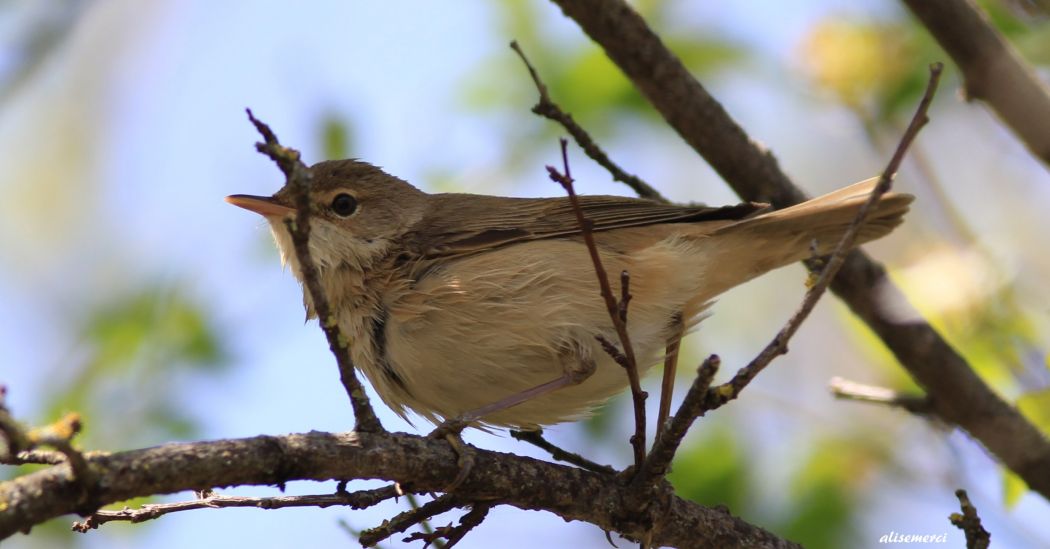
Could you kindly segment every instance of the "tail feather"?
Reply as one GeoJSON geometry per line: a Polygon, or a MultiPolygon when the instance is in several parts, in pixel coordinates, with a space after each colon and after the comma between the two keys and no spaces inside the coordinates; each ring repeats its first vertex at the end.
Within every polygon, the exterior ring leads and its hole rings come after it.
{"type": "MultiPolygon", "coordinates": [[[[817,255],[825,255],[833,251],[878,182],[876,177],[843,188],[797,205],[752,217],[720,228],[710,235],[720,244],[715,254],[719,260],[712,276],[723,284],[713,283],[718,293],[770,270],[817,255]]],[[[907,193],[885,193],[869,212],[866,220],[859,231],[855,246],[883,237],[900,225],[914,197],[907,193]]]]}

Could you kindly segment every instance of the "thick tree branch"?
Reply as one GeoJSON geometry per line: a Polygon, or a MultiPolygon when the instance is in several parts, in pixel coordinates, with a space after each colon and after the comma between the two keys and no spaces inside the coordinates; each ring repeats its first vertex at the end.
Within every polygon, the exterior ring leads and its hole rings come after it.
{"type": "Polygon", "coordinates": [[[985,101],[1038,159],[1050,169],[1050,87],[1035,74],[1018,53],[992,25],[988,18],[972,0],[902,0],[950,56],[963,73],[967,97],[985,101]]]}
{"type": "MultiPolygon", "coordinates": [[[[99,506],[136,497],[237,485],[279,485],[295,480],[385,479],[399,482],[406,490],[419,492],[440,491],[458,474],[455,454],[444,441],[400,433],[311,433],[174,444],[86,458],[94,474],[88,490],[99,506]]],[[[505,453],[476,449],[476,467],[455,493],[465,501],[499,503],[524,509],[549,511],[567,520],[581,520],[634,538],[651,533],[654,544],[680,547],[792,547],[796,546],[722,511],[709,509],[676,497],[653,503],[658,507],[657,520],[650,532],[634,521],[624,503],[630,491],[614,477],[505,453]]],[[[78,511],[76,500],[81,489],[66,463],[0,483],[0,540],[50,519],[78,511]]]]}
{"type": "MultiPolygon", "coordinates": [[[[881,338],[930,397],[936,415],[948,423],[958,425],[989,449],[999,460],[1025,480],[1030,488],[1050,499],[1050,441],[1024,417],[985,385],[960,355],[924,320],[902,319],[884,304],[905,302],[899,290],[886,278],[884,268],[859,251],[850,254],[831,287],[881,338]]],[[[622,0],[553,0],[597,42],[684,140],[702,155],[744,200],[769,201],[780,208],[806,199],[781,170],[772,154],[755,144],[694,78],[633,9],[622,0]]]]}

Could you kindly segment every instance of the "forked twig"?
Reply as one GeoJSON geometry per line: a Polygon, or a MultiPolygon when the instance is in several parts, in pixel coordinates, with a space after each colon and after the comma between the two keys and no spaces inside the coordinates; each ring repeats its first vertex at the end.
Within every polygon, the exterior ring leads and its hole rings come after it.
{"type": "MultiPolygon", "coordinates": [[[[606,271],[603,266],[593,235],[591,222],[585,217],[574,189],[567,154],[567,139],[561,138],[560,142],[564,173],[560,173],[553,166],[546,166],[552,180],[562,185],[569,197],[579,225],[599,283],[601,295],[622,347],[622,353],[617,354],[609,353],[616,359],[625,365],[631,389],[634,404],[635,432],[631,438],[636,468],[640,467],[645,457],[645,401],[647,394],[641,389],[640,378],[633,348],[626,327],[626,317],[627,297],[622,301],[623,317],[621,319],[621,305],[613,295],[606,271]]],[[[597,337],[607,349],[611,346],[600,333],[597,337]]]]}
{"type": "Polygon", "coordinates": [[[990,534],[983,526],[981,520],[966,491],[960,488],[955,493],[960,503],[961,513],[952,513],[949,517],[950,522],[964,532],[967,549],[987,549],[990,545],[990,534]]]}
{"type": "Polygon", "coordinates": [[[286,176],[287,184],[292,190],[295,201],[296,214],[294,219],[286,219],[285,223],[291,235],[294,249],[302,274],[304,286],[307,290],[323,331],[338,365],[341,381],[350,399],[355,416],[355,430],[365,432],[382,432],[383,428],[371,405],[363,387],[357,376],[349,351],[349,341],[341,332],[319,279],[319,274],[309,248],[311,206],[309,198],[309,183],[312,177],[311,171],[301,160],[299,151],[281,145],[273,131],[264,123],[255,118],[250,109],[246,109],[249,119],[263,137],[265,141],[256,143],[256,149],[273,160],[286,176]]]}
{"type": "Polygon", "coordinates": [[[466,504],[457,497],[451,494],[445,494],[420,506],[401,513],[379,526],[363,531],[360,536],[359,541],[363,547],[370,547],[384,540],[397,533],[403,532],[414,525],[422,521],[466,504]]]}

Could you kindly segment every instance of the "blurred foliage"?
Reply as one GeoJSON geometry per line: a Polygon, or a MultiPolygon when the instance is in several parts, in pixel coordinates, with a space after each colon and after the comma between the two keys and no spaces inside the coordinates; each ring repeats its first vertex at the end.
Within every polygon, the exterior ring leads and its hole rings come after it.
{"type": "Polygon", "coordinates": [[[1002,494],[1004,505],[1008,508],[1014,507],[1028,491],[1027,483],[1017,475],[1007,468],[1000,467],[1002,494]]]}
{"type": "Polygon", "coordinates": [[[736,432],[707,425],[698,427],[705,432],[678,453],[669,479],[679,496],[709,506],[724,505],[734,514],[762,525],[784,537],[812,548],[839,548],[857,535],[856,513],[861,494],[886,456],[885,452],[878,444],[866,439],[827,438],[815,441],[807,440],[780,449],[777,461],[791,468],[791,485],[789,490],[771,488],[777,492],[787,492],[788,505],[772,508],[769,504],[771,485],[759,485],[753,480],[755,463],[751,456],[753,449],[745,448],[736,432]],[[806,453],[800,459],[797,453],[806,453]]]}
{"type": "Polygon", "coordinates": [[[791,501],[787,515],[771,528],[788,539],[796,540],[811,548],[831,548],[844,546],[844,541],[858,538],[856,513],[860,506],[860,497],[880,463],[886,459],[885,453],[872,439],[858,438],[827,438],[806,443],[809,454],[795,471],[791,489],[791,501]]]}
{"type": "Polygon", "coordinates": [[[829,98],[854,112],[864,121],[879,124],[895,121],[898,116],[910,116],[927,83],[929,62],[943,57],[929,36],[906,21],[880,22],[829,17],[817,23],[800,46],[798,53],[803,73],[811,80],[814,87],[829,98]]]}
{"type": "Polygon", "coordinates": [[[320,132],[321,151],[325,160],[336,160],[349,158],[353,149],[353,133],[349,120],[345,117],[332,113],[323,116],[320,125],[320,132]]]}
{"type": "MultiPolygon", "coordinates": [[[[627,118],[640,118],[654,123],[660,120],[659,116],[600,48],[579,34],[560,36],[551,31],[544,18],[552,15],[545,6],[524,2],[500,3],[497,15],[503,35],[516,39],[549,88],[552,99],[575,118],[597,138],[608,135],[616,124],[627,118]]],[[[748,55],[743,46],[721,37],[715,29],[686,29],[662,24],[675,19],[670,10],[674,3],[663,1],[645,1],[633,5],[657,28],[669,26],[673,28],[660,37],[679,55],[686,67],[695,74],[708,74],[741,63],[748,55]]],[[[507,109],[520,112],[536,103],[537,94],[524,66],[514,60],[514,54],[509,49],[484,62],[475,81],[466,85],[464,97],[468,108],[480,110],[507,109]],[[516,86],[505,85],[508,81],[521,83],[516,86]]],[[[560,130],[552,124],[543,124],[543,139],[560,130]]]]}
{"type": "Polygon", "coordinates": [[[208,308],[194,299],[182,287],[148,285],[121,294],[91,310],[79,321],[83,361],[79,364],[62,364],[62,376],[54,376],[45,417],[57,417],[65,411],[78,411],[84,418],[84,432],[79,440],[81,447],[113,449],[153,444],[167,440],[193,437],[198,428],[198,418],[182,407],[178,392],[187,372],[214,374],[227,365],[229,356],[208,308]]]}
{"type": "MultiPolygon", "coordinates": [[[[199,435],[200,417],[184,407],[181,390],[189,390],[189,374],[217,375],[229,364],[229,355],[208,307],[194,299],[183,286],[149,285],[131,288],[99,303],[80,318],[71,318],[81,348],[50,377],[41,422],[50,421],[69,411],[81,413],[84,431],[74,440],[76,447],[86,450],[115,450],[153,445],[176,439],[190,439],[199,435]]],[[[65,546],[86,538],[70,532],[69,521],[49,521],[33,529],[35,535],[22,541],[44,547],[65,546]]],[[[117,508],[149,502],[154,498],[141,498],[111,506],[117,508]]],[[[28,466],[4,472],[9,476],[23,474],[37,466],[28,466]]]]}
{"type": "Polygon", "coordinates": [[[703,430],[703,434],[686,446],[682,447],[676,456],[673,468],[668,478],[680,497],[710,506],[723,505],[735,514],[746,517],[754,510],[754,487],[751,474],[751,460],[736,433],[724,428],[698,425],[698,430],[703,430]]]}

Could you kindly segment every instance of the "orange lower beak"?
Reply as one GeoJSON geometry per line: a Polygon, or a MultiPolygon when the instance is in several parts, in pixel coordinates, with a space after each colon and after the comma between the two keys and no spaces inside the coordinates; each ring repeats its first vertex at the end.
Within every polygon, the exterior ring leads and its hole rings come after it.
{"type": "Polygon", "coordinates": [[[270,197],[237,194],[225,197],[225,201],[236,206],[246,209],[267,217],[274,216],[283,216],[287,214],[294,213],[296,209],[280,204],[270,197]]]}

